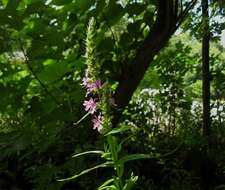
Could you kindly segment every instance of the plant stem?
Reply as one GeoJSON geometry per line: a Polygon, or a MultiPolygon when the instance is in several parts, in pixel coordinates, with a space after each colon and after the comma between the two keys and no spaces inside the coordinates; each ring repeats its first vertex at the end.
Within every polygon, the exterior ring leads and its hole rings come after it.
{"type": "Polygon", "coordinates": [[[82,121],[88,116],[90,115],[90,112],[89,112],[82,117],[82,118],[75,123],[73,124],[76,125],[77,125],[82,121]]]}
{"type": "Polygon", "coordinates": [[[114,164],[114,169],[116,170],[119,188],[118,190],[122,189],[123,185],[122,176],[120,169],[121,166],[120,165],[118,161],[118,154],[117,147],[118,147],[116,139],[114,138],[117,138],[112,136],[112,135],[109,135],[107,138],[108,143],[109,145],[109,149],[111,153],[113,162],[114,164]]]}

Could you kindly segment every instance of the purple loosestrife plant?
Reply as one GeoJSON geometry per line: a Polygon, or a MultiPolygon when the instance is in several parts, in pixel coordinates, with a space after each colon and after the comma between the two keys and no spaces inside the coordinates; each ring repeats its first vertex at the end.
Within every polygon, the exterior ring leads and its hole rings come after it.
{"type": "Polygon", "coordinates": [[[95,115],[92,120],[93,125],[93,129],[97,129],[98,131],[102,129],[103,119],[104,118],[100,115],[96,116],[98,115],[95,115]]]}
{"type": "Polygon", "coordinates": [[[87,93],[90,97],[90,99],[89,100],[85,100],[83,104],[85,108],[86,109],[84,110],[93,115],[92,124],[93,122],[93,129],[97,129],[99,132],[102,128],[103,120],[103,117],[100,113],[99,116],[96,112],[100,103],[98,100],[99,100],[99,98],[98,90],[100,90],[102,86],[102,82],[99,79],[94,82],[91,81],[93,81],[89,76],[88,70],[86,70],[85,75],[82,81],[82,86],[86,89],[87,93]],[[98,98],[93,98],[97,93],[98,97],[98,98]]]}
{"type": "Polygon", "coordinates": [[[86,88],[88,93],[89,91],[89,93],[92,92],[99,90],[101,87],[101,81],[99,80],[96,81],[91,83],[92,82],[87,83],[86,88]]]}
{"type": "Polygon", "coordinates": [[[60,180],[61,181],[69,180],[74,179],[95,169],[103,167],[112,167],[115,171],[112,178],[103,183],[98,189],[101,190],[106,189],[117,189],[130,190],[135,183],[139,177],[131,175],[130,179],[123,180],[124,166],[124,162],[127,161],[146,158],[149,158],[149,155],[140,154],[126,155],[121,159],[119,153],[121,150],[121,143],[119,144],[115,135],[116,134],[124,131],[123,127],[115,129],[112,129],[111,126],[112,115],[110,111],[111,106],[115,106],[114,99],[111,98],[111,92],[112,86],[104,75],[104,73],[101,73],[101,62],[96,51],[96,44],[95,37],[96,33],[95,22],[93,18],[92,18],[89,23],[87,34],[86,43],[86,50],[85,55],[87,68],[84,77],[82,81],[82,86],[87,90],[86,99],[83,104],[87,113],[87,114],[78,121],[76,125],[80,123],[86,117],[91,114],[92,116],[93,129],[97,129],[101,135],[102,133],[108,142],[105,147],[105,151],[88,151],[72,156],[77,157],[86,154],[101,154],[101,158],[105,158],[105,162],[97,165],[91,168],[85,170],[78,174],[66,179],[60,180]],[[104,79],[104,84],[100,79],[104,79]]]}
{"type": "Polygon", "coordinates": [[[99,79],[93,82],[92,80],[88,75],[88,70],[86,70],[84,78],[82,80],[82,86],[86,88],[88,94],[89,93],[94,92],[100,89],[102,86],[101,80],[99,80],[99,79]]]}
{"type": "Polygon", "coordinates": [[[87,74],[85,72],[85,75],[83,79],[82,80],[82,86],[86,88],[88,88],[88,84],[90,83],[90,79],[89,79],[87,74]]]}
{"type": "Polygon", "coordinates": [[[95,99],[91,98],[87,101],[84,101],[83,105],[85,106],[85,111],[90,112],[88,113],[94,114],[96,112],[97,108],[97,101],[96,103],[95,99]]]}

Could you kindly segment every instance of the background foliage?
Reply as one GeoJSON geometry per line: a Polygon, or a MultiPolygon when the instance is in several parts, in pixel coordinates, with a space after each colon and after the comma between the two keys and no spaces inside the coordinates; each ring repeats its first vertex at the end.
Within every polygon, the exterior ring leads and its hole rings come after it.
{"type": "MultiPolygon", "coordinates": [[[[156,17],[155,6],[155,1],[75,0],[53,0],[49,1],[35,0],[1,0],[0,5],[0,149],[0,189],[5,190],[17,189],[26,190],[36,189],[43,190],[96,189],[104,181],[109,178],[112,172],[110,169],[99,169],[89,174],[69,182],[58,182],[57,179],[70,176],[98,163],[101,159],[94,156],[71,159],[72,154],[94,149],[103,149],[103,139],[98,133],[92,129],[89,117],[78,125],[73,125],[85,114],[82,103],[85,98],[85,93],[80,84],[85,68],[85,43],[87,23],[91,17],[95,17],[97,22],[96,37],[96,45],[103,67],[102,71],[111,81],[113,91],[120,74],[128,65],[145,38],[156,17]]],[[[204,189],[205,183],[211,189],[219,190],[225,188],[224,180],[225,176],[224,160],[225,156],[224,102],[225,56],[223,47],[219,44],[218,37],[224,27],[222,20],[213,18],[224,16],[224,3],[220,1],[210,1],[211,19],[211,32],[214,37],[210,48],[211,80],[211,104],[212,130],[210,138],[211,146],[206,156],[201,149],[207,141],[202,137],[201,118],[202,111],[201,102],[201,51],[200,47],[201,25],[198,19],[200,13],[197,5],[191,14],[168,44],[155,58],[122,118],[122,125],[131,127],[130,131],[125,131],[121,136],[130,138],[123,146],[122,154],[131,153],[151,153],[156,158],[126,163],[125,177],[129,175],[132,170],[139,178],[136,189],[162,190],[167,189],[204,189]],[[203,174],[202,164],[206,159],[210,167],[207,177],[203,174]]]]}

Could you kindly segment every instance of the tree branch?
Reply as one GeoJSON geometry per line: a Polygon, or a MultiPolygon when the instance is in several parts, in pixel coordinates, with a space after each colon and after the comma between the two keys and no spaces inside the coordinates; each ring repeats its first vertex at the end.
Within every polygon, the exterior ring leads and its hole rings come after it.
{"type": "MultiPolygon", "coordinates": [[[[153,60],[155,56],[166,44],[172,35],[177,29],[178,25],[184,18],[178,15],[178,0],[158,0],[157,9],[157,17],[152,29],[147,37],[144,41],[142,45],[137,52],[135,57],[130,65],[122,74],[119,81],[119,84],[115,92],[114,97],[116,106],[114,109],[114,115],[112,123],[113,127],[117,125],[124,109],[129,103],[134,92],[138,86],[150,64],[153,60]]],[[[185,16],[189,8],[184,10],[185,16]]]]}
{"type": "Polygon", "coordinates": [[[191,0],[193,1],[189,2],[185,9],[181,12],[178,18],[178,24],[176,30],[178,28],[187,16],[190,10],[196,5],[197,1],[198,0],[191,0]]]}
{"type": "Polygon", "coordinates": [[[47,88],[47,87],[39,78],[34,71],[29,62],[29,60],[25,50],[22,43],[21,39],[19,37],[18,41],[19,41],[20,48],[24,56],[26,65],[27,65],[27,67],[36,80],[37,80],[47,95],[49,95],[50,98],[51,96],[51,98],[55,103],[56,105],[60,105],[59,101],[54,97],[56,96],[53,96],[47,88]]]}

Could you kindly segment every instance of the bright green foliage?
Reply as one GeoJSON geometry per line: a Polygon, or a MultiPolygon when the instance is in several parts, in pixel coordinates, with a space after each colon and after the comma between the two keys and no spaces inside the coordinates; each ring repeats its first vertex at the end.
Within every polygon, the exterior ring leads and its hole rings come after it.
{"type": "MultiPolygon", "coordinates": [[[[202,179],[198,167],[205,158],[210,159],[213,172],[211,183],[212,189],[222,189],[224,185],[224,136],[225,132],[223,128],[225,119],[224,112],[224,55],[222,47],[216,42],[211,51],[212,88],[213,120],[212,147],[207,155],[202,155],[201,151],[205,141],[200,135],[201,113],[200,101],[201,97],[200,75],[201,71],[199,66],[200,54],[199,42],[186,36],[179,35],[182,39],[172,39],[168,46],[156,57],[140,87],[140,91],[148,87],[158,90],[158,94],[149,97],[138,92],[133,101],[125,111],[120,127],[112,130],[104,137],[93,131],[89,116],[77,123],[85,114],[83,103],[85,96],[85,91],[80,84],[87,65],[96,72],[94,76],[100,75],[107,82],[104,102],[108,102],[118,84],[119,77],[131,62],[152,26],[156,16],[156,1],[100,0],[1,0],[0,5],[0,182],[0,189],[35,189],[40,190],[91,189],[119,189],[128,190],[135,185],[135,189],[188,189],[201,189],[202,179]],[[88,150],[102,150],[98,152],[92,152],[87,156],[78,154],[88,150]],[[71,176],[80,177],[70,181],[56,181],[71,176]],[[194,113],[191,106],[197,101],[197,107],[194,113]],[[103,146],[103,138],[108,138],[108,145],[103,146]],[[88,63],[87,57],[95,64],[96,68],[88,63]],[[95,23],[88,25],[91,18],[95,18],[95,23]],[[91,153],[99,153],[103,157],[96,157],[91,153]],[[89,25],[90,38],[86,40],[89,25]],[[149,102],[156,106],[156,111],[150,106],[149,102]],[[95,50],[87,49],[88,45],[95,50]],[[168,116],[170,122],[165,121],[168,116]]],[[[201,30],[200,25],[194,21],[200,16],[196,13],[185,22],[182,28],[188,28],[200,38],[201,30]]],[[[212,17],[224,15],[224,1],[211,1],[212,17]]],[[[216,38],[224,27],[223,22],[219,23],[212,21],[212,30],[216,38]]],[[[101,107],[106,113],[109,109],[107,103],[101,107]]]]}
{"type": "MultiPolygon", "coordinates": [[[[75,127],[73,123],[77,122],[85,113],[82,106],[85,93],[80,84],[85,68],[85,50],[86,28],[91,17],[96,17],[96,24],[95,28],[97,36],[93,45],[96,46],[96,53],[99,57],[105,71],[104,75],[111,80],[109,84],[113,84],[122,68],[123,61],[133,54],[128,51],[130,47],[134,50],[136,45],[125,43],[122,34],[128,34],[126,12],[129,12],[130,22],[136,19],[141,19],[145,11],[143,2],[137,3],[137,7],[142,7],[143,11],[138,11],[137,15],[131,15],[132,11],[128,3],[122,4],[116,1],[92,1],[88,0],[74,1],[55,0],[49,1],[11,0],[0,2],[0,78],[0,88],[1,92],[0,105],[0,119],[1,127],[0,149],[1,171],[5,171],[0,175],[9,176],[17,188],[60,189],[64,184],[56,182],[56,178],[70,174],[77,173],[87,166],[83,159],[78,162],[67,160],[75,152],[90,149],[95,149],[101,141],[94,143],[88,143],[96,138],[87,119],[75,127]],[[15,162],[15,168],[9,169],[11,164],[15,162]],[[17,175],[23,176],[21,180],[17,181],[17,175]],[[127,50],[123,51],[125,46],[127,50]]],[[[143,37],[133,34],[132,43],[137,38],[143,41],[143,37]]],[[[88,188],[88,184],[80,183],[81,189],[88,188]]],[[[89,180],[92,188],[95,179],[89,180]]]]}

